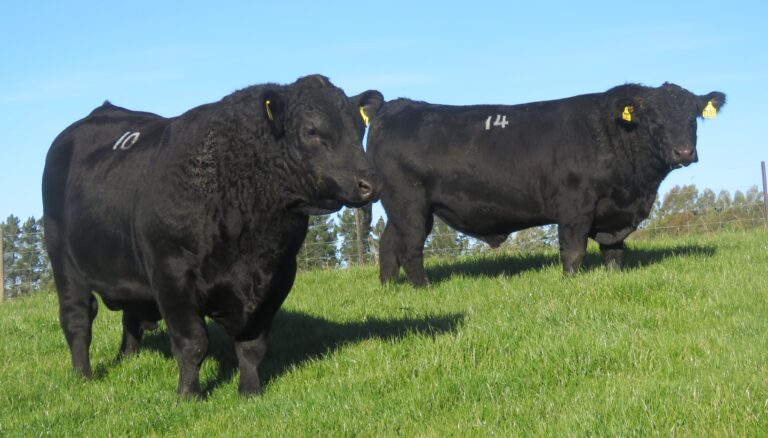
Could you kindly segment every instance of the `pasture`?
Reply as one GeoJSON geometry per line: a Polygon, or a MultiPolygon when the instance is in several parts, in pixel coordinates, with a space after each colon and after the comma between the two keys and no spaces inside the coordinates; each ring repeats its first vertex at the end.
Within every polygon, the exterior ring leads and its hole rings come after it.
{"type": "Polygon", "coordinates": [[[294,288],[276,318],[262,373],[266,385],[264,395],[249,400],[237,396],[237,373],[232,342],[211,322],[209,326],[211,346],[201,374],[205,401],[180,401],[175,392],[178,374],[164,327],[145,335],[141,355],[118,362],[116,356],[120,341],[120,316],[100,305],[91,350],[95,379],[83,382],[72,374],[69,355],[58,321],[55,293],[42,293],[0,304],[0,436],[152,436],[346,436],[683,435],[687,436],[762,435],[768,428],[768,231],[715,233],[630,242],[623,273],[603,270],[596,247],[590,246],[583,273],[563,279],[556,251],[531,254],[490,253],[453,260],[439,260],[426,264],[432,287],[417,291],[404,282],[381,288],[375,267],[299,272],[294,288]]]}

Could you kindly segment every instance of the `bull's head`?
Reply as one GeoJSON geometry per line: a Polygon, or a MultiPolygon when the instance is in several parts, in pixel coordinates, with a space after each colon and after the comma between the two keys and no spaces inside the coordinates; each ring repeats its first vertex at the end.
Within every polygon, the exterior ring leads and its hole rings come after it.
{"type": "Polygon", "coordinates": [[[650,138],[652,148],[659,159],[670,168],[682,167],[698,161],[696,146],[697,138],[697,121],[698,117],[713,118],[725,103],[726,98],[725,94],[715,91],[703,96],[696,95],[675,84],[666,83],[657,88],[636,87],[635,95],[620,99],[615,106],[616,121],[628,130],[636,130],[643,135],[650,138]]]}
{"type": "Polygon", "coordinates": [[[284,140],[288,149],[287,153],[299,174],[294,176],[299,182],[298,199],[292,207],[306,213],[316,214],[333,212],[344,206],[359,207],[375,199],[380,189],[379,179],[374,173],[365,156],[362,143],[368,119],[374,116],[383,103],[383,97],[379,91],[370,90],[353,97],[347,97],[341,89],[335,86],[325,77],[315,75],[302,78],[286,88],[285,92],[269,91],[263,95],[263,112],[275,135],[284,140]]]}

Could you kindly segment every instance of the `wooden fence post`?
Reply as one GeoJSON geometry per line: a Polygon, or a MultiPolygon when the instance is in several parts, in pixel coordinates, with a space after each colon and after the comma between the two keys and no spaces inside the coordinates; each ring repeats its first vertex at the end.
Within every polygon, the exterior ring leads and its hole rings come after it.
{"type": "Polygon", "coordinates": [[[4,256],[3,239],[3,230],[0,224],[0,302],[4,302],[4,267],[3,260],[4,256]]]}
{"type": "Polygon", "coordinates": [[[358,261],[360,265],[364,264],[364,244],[362,234],[362,225],[360,215],[360,209],[356,207],[355,212],[355,222],[357,238],[358,261]]]}
{"type": "Polygon", "coordinates": [[[766,168],[765,161],[761,161],[762,180],[763,186],[764,207],[765,221],[765,226],[768,227],[768,186],[766,178],[766,168]]]}

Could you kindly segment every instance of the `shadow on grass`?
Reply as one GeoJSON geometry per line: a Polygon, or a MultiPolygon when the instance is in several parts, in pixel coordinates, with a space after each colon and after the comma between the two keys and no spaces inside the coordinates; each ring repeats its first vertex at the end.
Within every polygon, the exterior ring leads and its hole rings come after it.
{"type": "MultiPolygon", "coordinates": [[[[265,387],[271,380],[308,361],[319,359],[345,346],[369,339],[398,340],[410,334],[418,336],[433,336],[453,331],[463,322],[464,316],[460,314],[384,320],[374,319],[339,323],[303,313],[288,311],[279,311],[274,320],[268,342],[267,354],[259,370],[259,374],[265,387]]],[[[215,322],[208,322],[209,348],[206,360],[215,360],[218,364],[216,377],[201,382],[203,392],[206,397],[219,386],[232,380],[237,370],[237,363],[233,340],[215,322]]],[[[172,357],[169,338],[166,330],[158,330],[146,334],[142,342],[142,349],[156,351],[171,359],[172,357]]],[[[114,365],[117,359],[112,364],[104,364],[104,369],[114,365]]]]}
{"type": "MultiPolygon", "coordinates": [[[[427,267],[427,274],[431,282],[436,284],[448,280],[451,276],[458,275],[473,277],[496,277],[501,275],[512,276],[528,271],[537,271],[554,265],[561,266],[559,256],[555,254],[536,253],[528,254],[500,254],[493,256],[469,260],[446,261],[427,267]]],[[[640,268],[661,262],[667,258],[696,256],[711,257],[716,253],[715,247],[698,245],[693,244],[674,247],[641,249],[629,247],[624,253],[623,270],[630,270],[640,268]]],[[[602,268],[602,260],[599,254],[590,251],[585,257],[581,267],[584,272],[602,268]]]]}

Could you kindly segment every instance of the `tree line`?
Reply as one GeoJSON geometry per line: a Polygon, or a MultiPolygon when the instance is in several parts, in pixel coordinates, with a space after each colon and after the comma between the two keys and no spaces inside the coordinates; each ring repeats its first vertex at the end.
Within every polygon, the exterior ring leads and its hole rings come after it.
{"type": "Polygon", "coordinates": [[[31,217],[22,223],[19,218],[11,214],[2,224],[3,288],[5,300],[37,290],[43,287],[49,287],[52,282],[52,276],[46,252],[43,245],[42,220],[31,217]]]}
{"type": "MultiPolygon", "coordinates": [[[[634,239],[646,239],[661,235],[674,235],[693,232],[706,232],[727,229],[745,230],[765,226],[763,195],[755,185],[744,192],[738,190],[733,193],[723,190],[717,193],[710,189],[698,190],[694,184],[674,187],[662,197],[657,198],[649,218],[630,237],[634,239]]],[[[52,274],[43,243],[43,220],[31,217],[22,223],[18,217],[10,215],[1,225],[3,233],[3,265],[5,298],[12,298],[35,290],[52,287],[52,274]]],[[[337,214],[311,217],[307,236],[297,258],[299,269],[336,268],[358,264],[360,260],[355,210],[344,209],[337,214]]],[[[425,244],[424,257],[453,257],[487,251],[489,247],[484,243],[456,231],[436,217],[432,231],[425,244]]],[[[525,230],[510,235],[501,247],[507,251],[529,252],[557,246],[557,226],[549,225],[525,230]]],[[[369,229],[362,223],[363,263],[377,263],[378,247],[385,225],[384,218],[380,219],[369,229]]]]}

